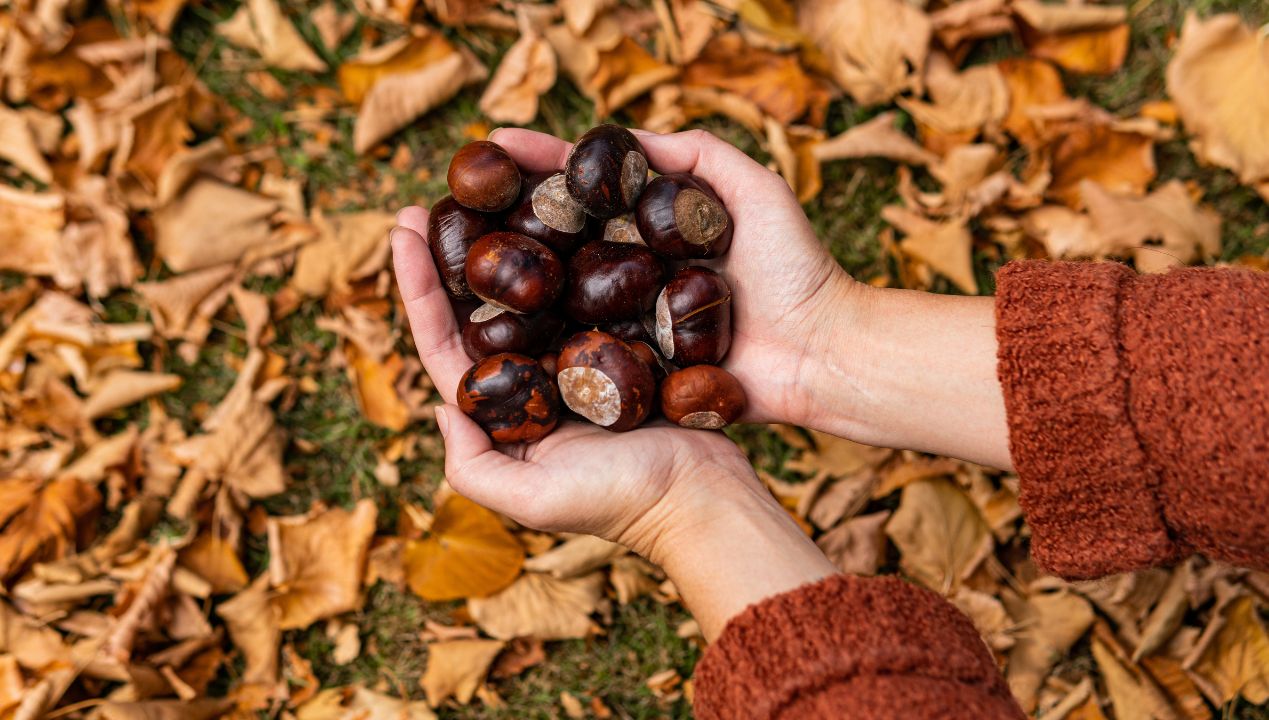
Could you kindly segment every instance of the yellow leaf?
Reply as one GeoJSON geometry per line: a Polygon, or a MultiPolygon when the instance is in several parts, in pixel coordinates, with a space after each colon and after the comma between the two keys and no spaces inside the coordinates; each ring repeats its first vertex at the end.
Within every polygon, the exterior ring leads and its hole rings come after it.
{"type": "Polygon", "coordinates": [[[406,579],[415,593],[428,600],[445,600],[492,595],[504,589],[515,580],[524,563],[524,549],[492,512],[459,495],[450,495],[437,510],[429,535],[424,540],[408,542],[405,554],[406,579]]]}
{"type": "Polygon", "coordinates": [[[269,577],[273,590],[269,603],[276,609],[279,626],[282,630],[304,628],[319,620],[357,609],[361,603],[360,589],[370,542],[374,533],[377,510],[372,500],[360,500],[352,511],[336,508],[305,517],[270,519],[268,527],[270,555],[269,577]]]}
{"type": "Polygon", "coordinates": [[[1193,671],[1213,685],[1219,695],[1219,704],[1228,703],[1240,695],[1255,706],[1269,701],[1269,635],[1257,611],[1255,598],[1244,595],[1227,604],[1220,612],[1224,624],[1193,666],[1193,671]]]}
{"type": "Polygon", "coordinates": [[[945,480],[921,480],[905,486],[898,507],[886,526],[886,532],[902,554],[901,565],[907,573],[928,587],[944,594],[952,593],[992,550],[993,543],[990,531],[973,504],[959,488],[945,480]]]}
{"type": "Polygon", "coordinates": [[[337,73],[339,85],[345,99],[355,105],[361,105],[376,82],[388,76],[417,71],[453,54],[456,48],[439,33],[429,31],[419,35],[412,35],[369,50],[341,65],[337,73]]]}
{"type": "Polygon", "coordinates": [[[349,358],[349,370],[352,374],[359,406],[364,417],[377,425],[393,430],[403,430],[409,422],[409,410],[397,392],[395,383],[404,363],[399,355],[391,355],[383,363],[379,362],[353,344],[345,344],[345,352],[349,358]]]}
{"type": "Polygon", "coordinates": [[[249,578],[239,558],[236,550],[228,540],[220,537],[215,531],[204,531],[179,552],[179,562],[181,566],[193,572],[210,583],[213,594],[234,593],[243,590],[249,582],[249,578]]]}
{"type": "Polygon", "coordinates": [[[1167,70],[1167,88],[1186,127],[1193,137],[1192,148],[1202,161],[1233,170],[1245,184],[1262,184],[1261,193],[1269,200],[1269,45],[1262,32],[1258,33],[1243,24],[1238,15],[1228,14],[1201,19],[1192,11],[1187,17],[1175,55],[1167,70]]]}
{"type": "Polygon", "coordinates": [[[503,641],[480,639],[459,639],[433,643],[428,646],[428,663],[425,673],[420,679],[420,685],[424,689],[429,705],[436,707],[451,696],[461,705],[466,705],[470,701],[479,685],[483,683],[492,663],[505,645],[503,641]]]}
{"type": "Polygon", "coordinates": [[[603,573],[595,573],[567,580],[558,580],[548,575],[527,572],[503,592],[488,598],[473,598],[468,601],[468,611],[483,631],[495,638],[509,640],[518,637],[531,636],[546,640],[583,638],[592,630],[590,614],[598,609],[603,597],[605,582],[603,573]]]}

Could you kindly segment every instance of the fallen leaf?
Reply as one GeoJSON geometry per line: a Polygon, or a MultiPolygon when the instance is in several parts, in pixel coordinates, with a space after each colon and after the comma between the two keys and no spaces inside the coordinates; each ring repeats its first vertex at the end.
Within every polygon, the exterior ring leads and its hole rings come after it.
{"type": "Polygon", "coordinates": [[[1064,206],[1048,205],[1030,211],[1022,217],[1022,225],[1027,234],[1042,244],[1049,256],[1055,259],[1096,258],[1106,254],[1108,243],[1096,231],[1091,217],[1084,213],[1078,212],[1064,206]]]}
{"type": "Polygon", "coordinates": [[[1106,685],[1115,713],[1116,720],[1152,720],[1155,716],[1149,710],[1150,699],[1136,673],[1121,663],[1099,638],[1094,638],[1092,645],[1092,653],[1106,685]]]}
{"type": "MultiPolygon", "coordinates": [[[[865,445],[817,431],[809,431],[811,441],[809,445],[800,437],[790,444],[803,450],[799,456],[784,465],[788,469],[811,476],[824,472],[834,477],[847,476],[880,463],[891,454],[889,450],[865,445]]],[[[796,430],[789,429],[783,434],[787,442],[796,430]]]]}
{"type": "Polygon", "coordinates": [[[869,576],[875,575],[884,558],[886,546],[886,526],[891,516],[888,510],[849,519],[818,538],[816,544],[843,574],[869,576]]]}
{"type": "Polygon", "coordinates": [[[1014,136],[1023,147],[1034,149],[1042,144],[1032,113],[1033,109],[1064,102],[1067,98],[1060,74],[1051,64],[1043,60],[1027,58],[1008,58],[996,64],[1008,90],[1009,110],[1002,123],[1002,129],[1014,136]]]}
{"type": "Polygon", "coordinates": [[[506,643],[496,640],[474,639],[460,639],[433,643],[428,646],[428,661],[426,670],[420,680],[430,706],[435,708],[448,698],[453,696],[460,706],[469,703],[478,686],[483,683],[491,665],[506,643]]]}
{"type": "Polygon", "coordinates": [[[926,147],[941,155],[954,146],[970,142],[981,134],[991,136],[996,134],[1008,111],[1009,101],[1008,89],[1003,75],[995,65],[974,66],[958,72],[952,62],[945,54],[937,53],[930,56],[926,69],[925,80],[931,101],[899,98],[898,105],[913,115],[926,147]]]}
{"type": "Polygon", "coordinates": [[[238,46],[257,52],[268,66],[285,70],[324,72],[328,67],[305,42],[293,25],[285,17],[275,0],[247,0],[232,17],[217,26],[217,32],[238,46]]]}
{"type": "Polygon", "coordinates": [[[414,592],[427,600],[448,600],[471,597],[484,597],[506,589],[516,578],[525,562],[523,548],[492,512],[461,496],[455,494],[448,497],[437,510],[429,535],[424,540],[407,542],[404,559],[407,581],[414,592]]]}
{"type": "Polygon", "coordinates": [[[277,201],[210,179],[196,180],[180,197],[154,214],[156,254],[175,272],[185,272],[237,261],[269,240],[271,229],[269,219],[279,208],[277,201]]]}
{"type": "Polygon", "coordinates": [[[529,668],[544,663],[547,658],[543,641],[536,638],[516,638],[508,643],[493,665],[490,676],[496,679],[500,679],[518,676],[529,668]]]}
{"type": "Polygon", "coordinates": [[[330,216],[317,215],[315,221],[319,234],[318,239],[301,247],[297,254],[295,267],[290,284],[306,296],[321,297],[333,291],[347,291],[351,282],[371,275],[384,267],[390,251],[387,232],[396,224],[393,214],[380,211],[364,211],[330,216]]]}
{"type": "Polygon", "coordinates": [[[1173,180],[1144,198],[1116,196],[1095,183],[1086,181],[1080,185],[1081,196],[1097,233],[1106,244],[1108,253],[1120,254],[1130,252],[1135,256],[1138,269],[1144,272],[1159,272],[1180,265],[1188,265],[1200,260],[1219,256],[1221,248],[1221,217],[1213,209],[1197,206],[1181,181],[1173,180]]]}
{"type": "Polygon", "coordinates": [[[219,594],[239,592],[248,586],[249,578],[233,545],[213,530],[205,530],[179,551],[179,561],[181,566],[193,572],[210,584],[213,593],[219,594]]]}
{"type": "Polygon", "coordinates": [[[6,186],[0,186],[0,232],[12,240],[0,258],[0,269],[14,270],[32,275],[53,276],[58,270],[61,234],[66,222],[64,196],[54,193],[28,193],[6,186]]]}
{"type": "Polygon", "coordinates": [[[327,637],[332,641],[334,648],[331,654],[331,659],[336,665],[341,666],[347,665],[360,657],[362,646],[359,627],[352,623],[342,623],[332,620],[327,629],[327,637]]]}
{"type": "Polygon", "coordinates": [[[1153,139],[1143,134],[1115,129],[1110,123],[1098,121],[1078,123],[1062,135],[1052,149],[1052,182],[1047,194],[1076,209],[1081,209],[1080,182],[1087,180],[1095,182],[1111,192],[1133,195],[1142,195],[1156,174],[1153,139]]]}
{"type": "Polygon", "coordinates": [[[924,166],[937,162],[937,156],[926,149],[895,127],[896,113],[888,110],[868,121],[855,126],[843,133],[815,145],[811,153],[821,162],[842,159],[880,157],[911,165],[924,166]]]}
{"type": "Polygon", "coordinates": [[[780,172],[793,190],[799,202],[805,204],[814,199],[823,187],[819,161],[813,156],[813,150],[824,138],[823,132],[817,129],[797,125],[786,128],[773,118],[767,117],[764,122],[768,147],[776,162],[780,172]]]}
{"type": "MultiPolygon", "coordinates": [[[[1024,43],[1032,56],[1052,61],[1071,73],[1104,75],[1114,73],[1121,68],[1127,56],[1131,34],[1131,27],[1126,23],[1109,28],[1056,34],[1045,34],[1023,31],[1024,43]]],[[[1097,7],[1086,5],[1079,7],[1097,7]]]]}
{"type": "Polygon", "coordinates": [[[585,574],[604,566],[629,551],[623,546],[594,536],[582,535],[570,539],[545,553],[532,557],[525,561],[523,566],[525,571],[547,573],[559,579],[566,579],[585,574]]]}
{"type": "Polygon", "coordinates": [[[812,498],[805,516],[817,527],[824,530],[831,528],[844,518],[850,518],[863,509],[878,485],[879,479],[876,473],[870,469],[827,483],[825,487],[812,498]]]}
{"type": "Polygon", "coordinates": [[[1174,56],[1167,68],[1167,90],[1192,138],[1190,147],[1203,162],[1230,169],[1246,184],[1262,184],[1262,194],[1269,199],[1269,46],[1263,35],[1244,25],[1237,14],[1221,14],[1203,20],[1192,10],[1187,16],[1174,56]]]}
{"type": "Polygon", "coordinates": [[[949,600],[972,620],[975,628],[993,650],[1002,651],[1010,648],[1016,643],[1011,634],[1014,624],[1000,600],[992,595],[961,586],[949,600]]]}
{"type": "Polygon", "coordinates": [[[899,244],[901,250],[946,277],[964,293],[974,295],[978,293],[978,287],[972,264],[972,250],[973,238],[964,221],[955,219],[939,222],[929,220],[911,211],[898,206],[888,206],[882,209],[882,218],[907,235],[899,244]]]}
{"type": "Polygon", "coordinates": [[[923,73],[932,31],[928,17],[915,6],[902,0],[860,0],[845,3],[832,0],[808,0],[797,5],[798,26],[826,56],[834,81],[862,105],[885,104],[904,92],[921,90],[923,73]]]}
{"type": "Polygon", "coordinates": [[[356,14],[342,12],[333,0],[324,0],[309,16],[318,33],[324,47],[328,50],[333,51],[338,49],[347,35],[355,27],[357,20],[356,14]]]}
{"type": "Polygon", "coordinates": [[[83,416],[89,420],[98,418],[157,394],[168,392],[180,386],[182,381],[179,375],[134,371],[121,369],[110,373],[98,384],[84,403],[82,410],[83,416]]]}
{"type": "Polygon", "coordinates": [[[269,602],[277,611],[277,622],[282,630],[304,628],[319,620],[357,609],[361,602],[360,592],[367,551],[374,532],[377,513],[375,505],[371,500],[361,500],[351,512],[340,508],[326,510],[315,515],[290,518],[271,518],[268,527],[270,557],[269,576],[273,590],[269,602]]]}
{"type": "Polygon", "coordinates": [[[657,568],[638,556],[627,554],[612,561],[609,578],[619,605],[625,605],[642,596],[657,590],[663,577],[657,568]]]}
{"type": "Polygon", "coordinates": [[[1011,592],[1001,593],[1005,608],[1017,624],[1016,642],[1009,654],[1005,674],[1011,692],[1026,712],[1035,711],[1038,692],[1054,665],[1087,631],[1094,619],[1093,610],[1087,600],[1066,589],[1060,589],[1054,592],[1034,591],[1025,599],[1011,592]]]}
{"type": "MultiPolygon", "coordinates": [[[[6,509],[8,520],[0,531],[0,580],[7,580],[16,576],[28,567],[31,562],[52,560],[64,557],[75,550],[83,529],[81,525],[100,504],[100,495],[92,486],[72,477],[50,481],[37,491],[26,488],[19,488],[24,505],[12,506],[6,509]]],[[[11,489],[17,481],[11,480],[4,484],[11,489]]]]}
{"type": "Polygon", "coordinates": [[[358,349],[356,345],[347,345],[345,351],[349,358],[349,370],[360,409],[366,419],[382,427],[398,431],[406,427],[410,418],[409,410],[396,390],[396,381],[404,363],[399,355],[391,355],[383,362],[376,361],[373,357],[358,349]]]}
{"type": "Polygon", "coordinates": [[[436,720],[436,716],[423,701],[410,701],[394,698],[357,686],[322,690],[294,711],[296,720],[436,720]]]}
{"type": "Polygon", "coordinates": [[[26,174],[46,185],[51,183],[53,179],[52,171],[38,145],[32,129],[23,115],[7,106],[0,106],[0,159],[4,159],[26,174]]]}
{"type": "Polygon", "coordinates": [[[1192,670],[1205,681],[1212,694],[1209,698],[1218,706],[1225,705],[1240,695],[1255,706],[1269,701],[1269,636],[1256,608],[1256,601],[1251,595],[1245,595],[1226,604],[1219,612],[1223,625],[1192,666],[1192,670]]]}
{"type": "Polygon", "coordinates": [[[991,551],[993,546],[992,535],[973,504],[958,487],[944,480],[921,480],[908,485],[903,489],[899,505],[886,526],[886,533],[902,553],[901,565],[907,573],[928,587],[944,594],[951,594],[991,551]]]}
{"type": "Polygon", "coordinates": [[[684,69],[680,79],[683,86],[712,88],[744,97],[783,125],[788,125],[809,115],[808,124],[819,125],[827,107],[830,95],[823,84],[804,71],[796,55],[782,54],[748,46],[737,33],[728,33],[714,38],[703,50],[698,58],[684,69]]]}
{"type": "Polygon", "coordinates": [[[504,591],[487,598],[473,598],[468,601],[468,611],[483,631],[495,638],[507,640],[517,637],[531,636],[546,640],[581,638],[589,634],[592,624],[589,615],[598,609],[602,600],[605,581],[602,572],[567,580],[560,580],[538,573],[525,573],[504,591]]]}
{"type": "Polygon", "coordinates": [[[494,122],[524,125],[532,121],[538,114],[539,97],[555,84],[557,73],[557,62],[554,50],[538,32],[530,29],[522,34],[506,53],[486,87],[479,101],[480,110],[494,122]]]}
{"type": "Polygon", "coordinates": [[[150,700],[135,702],[118,702],[108,701],[96,706],[103,720],[214,720],[221,717],[234,703],[228,699],[205,699],[188,700],[150,700]]]}
{"type": "Polygon", "coordinates": [[[660,84],[674,79],[679,73],[679,69],[656,59],[645,49],[631,38],[621,34],[613,47],[605,49],[601,46],[589,45],[562,26],[547,28],[545,35],[559,57],[561,66],[582,92],[596,103],[596,116],[604,117],[620,109],[660,84]],[[581,53],[577,53],[576,47],[584,48],[581,53]]]}
{"type": "Polygon", "coordinates": [[[269,601],[269,575],[265,573],[256,579],[252,584],[218,607],[216,612],[224,621],[234,645],[241,651],[245,661],[241,682],[248,684],[272,685],[278,681],[281,632],[279,624],[280,611],[269,601]]]}
{"type": "Polygon", "coordinates": [[[223,264],[185,273],[162,281],[138,283],[134,288],[144,299],[159,334],[165,338],[181,340],[200,348],[211,331],[212,319],[230,295],[235,268],[230,264],[223,264]]]}
{"type": "Polygon", "coordinates": [[[1013,32],[1014,22],[1006,0],[961,0],[930,12],[930,19],[933,30],[945,47],[954,54],[970,40],[992,37],[1013,32]]]}

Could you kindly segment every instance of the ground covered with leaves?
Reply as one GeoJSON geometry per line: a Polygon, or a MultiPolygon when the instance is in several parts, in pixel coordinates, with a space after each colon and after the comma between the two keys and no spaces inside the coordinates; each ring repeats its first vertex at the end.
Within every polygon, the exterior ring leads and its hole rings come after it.
{"type": "MultiPolygon", "coordinates": [[[[526,125],[570,139],[605,118],[658,131],[704,126],[779,171],[797,192],[822,239],[855,278],[877,285],[990,295],[993,271],[1010,258],[1121,259],[1148,273],[1188,264],[1269,264],[1269,9],[1259,0],[1159,0],[1083,5],[1020,0],[717,0],[502,2],[462,0],[18,2],[0,8],[0,271],[0,720],[48,717],[135,718],[295,717],[299,720],[498,717],[643,718],[690,715],[691,673],[703,647],[694,623],[659,570],[611,543],[520,529],[445,487],[433,389],[416,359],[386,264],[394,210],[440,199],[450,153],[501,124],[526,125]]],[[[1176,566],[1078,584],[1043,575],[1029,560],[1015,477],[949,459],[868,447],[786,426],[730,430],[772,491],[844,572],[898,574],[943,593],[976,622],[1024,709],[1046,719],[1269,717],[1269,576],[1195,558],[1176,566]]]]}

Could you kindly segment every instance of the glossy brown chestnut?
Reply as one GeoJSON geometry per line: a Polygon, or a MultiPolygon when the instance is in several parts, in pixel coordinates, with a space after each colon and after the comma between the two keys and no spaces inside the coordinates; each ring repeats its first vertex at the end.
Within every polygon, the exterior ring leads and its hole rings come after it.
{"type": "Polygon", "coordinates": [[[542,355],[538,358],[538,362],[549,377],[554,378],[558,372],[558,353],[553,352],[549,352],[542,355]]]}
{"type": "Polygon", "coordinates": [[[527,315],[512,313],[486,304],[474,311],[462,332],[462,344],[470,359],[477,360],[500,353],[513,353],[537,356],[547,349],[563,329],[563,318],[550,310],[527,315]]]}
{"type": "Polygon", "coordinates": [[[742,386],[734,376],[719,367],[707,365],[697,365],[670,374],[661,384],[660,397],[661,410],[667,419],[681,426],[696,429],[719,429],[734,422],[743,414],[746,404],[746,396],[742,386]]]}
{"type": "Polygon", "coordinates": [[[520,193],[521,176],[517,165],[505,149],[495,143],[487,141],[474,141],[460,148],[452,158],[448,170],[447,179],[450,192],[459,203],[469,208],[484,212],[499,212],[513,204],[520,193]]]}
{"type": "Polygon", "coordinates": [[[558,297],[563,287],[564,267],[558,257],[542,243],[517,233],[509,232],[493,232],[482,237],[470,248],[465,268],[465,275],[469,288],[482,300],[495,307],[520,313],[534,313],[547,309],[558,297]]]}
{"type": "Polygon", "coordinates": [[[565,294],[565,310],[574,320],[588,324],[600,324],[638,318],[651,309],[664,276],[663,265],[656,255],[643,246],[595,241],[584,246],[570,259],[568,271],[568,284],[565,294]]]}
{"type": "Polygon", "coordinates": [[[462,206],[451,196],[446,196],[432,206],[428,222],[428,245],[444,287],[452,297],[463,299],[475,298],[465,279],[465,264],[470,247],[482,236],[497,229],[496,218],[462,206]]]}
{"type": "Polygon", "coordinates": [[[657,298],[655,316],[656,320],[655,333],[658,345],[665,358],[682,367],[701,364],[718,364],[729,350],[731,341],[731,290],[719,274],[707,268],[688,265],[677,272],[657,298]]]}
{"type": "Polygon", "coordinates": [[[612,431],[621,432],[633,429],[646,419],[655,401],[655,380],[649,366],[621,340],[600,331],[588,331],[574,336],[567,341],[559,354],[557,379],[562,400],[571,410],[594,423],[612,431]]]}
{"type": "Polygon", "coordinates": [[[605,324],[597,328],[626,342],[641,342],[652,345],[654,341],[641,319],[628,319],[605,324]]]}
{"type": "Polygon", "coordinates": [[[457,396],[458,407],[485,430],[494,441],[511,443],[534,442],[548,435],[558,423],[560,408],[558,391],[553,381],[533,358],[515,354],[497,354],[475,363],[460,380],[457,396]]]}
{"type": "Polygon", "coordinates": [[[659,381],[665,378],[667,373],[657,352],[647,343],[640,341],[628,341],[626,344],[649,368],[652,372],[655,380],[659,381]]]}
{"type": "Polygon", "coordinates": [[[649,183],[640,200],[635,214],[638,230],[645,243],[660,255],[674,259],[713,258],[721,256],[729,248],[733,232],[733,224],[728,212],[711,187],[705,181],[684,172],[659,176],[649,183]]]}
{"type": "Polygon", "coordinates": [[[506,219],[507,228],[542,242],[561,257],[566,257],[596,234],[598,225],[569,194],[565,186],[563,174],[546,172],[532,175],[523,182],[520,197],[512,207],[506,219]]]}
{"type": "Polygon", "coordinates": [[[566,160],[565,177],[568,191],[590,215],[602,219],[612,218],[634,207],[647,183],[648,163],[642,147],[634,135],[624,128],[606,123],[589,130],[575,143],[566,160]]]}

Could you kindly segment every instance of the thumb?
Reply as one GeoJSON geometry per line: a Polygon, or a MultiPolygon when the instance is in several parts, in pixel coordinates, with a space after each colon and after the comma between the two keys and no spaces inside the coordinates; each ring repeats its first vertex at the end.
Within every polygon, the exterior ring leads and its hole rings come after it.
{"type": "Polygon", "coordinates": [[[445,475],[451,486],[460,494],[488,508],[516,517],[516,511],[525,500],[517,494],[525,488],[525,483],[508,483],[511,479],[524,476],[524,464],[496,450],[489,436],[470,418],[454,405],[447,404],[436,409],[436,421],[445,443],[445,475]]]}
{"type": "Polygon", "coordinates": [[[445,450],[445,472],[452,482],[453,476],[462,474],[462,469],[483,454],[493,450],[492,441],[482,429],[456,406],[452,403],[436,408],[435,414],[436,422],[444,440],[445,450]]]}

